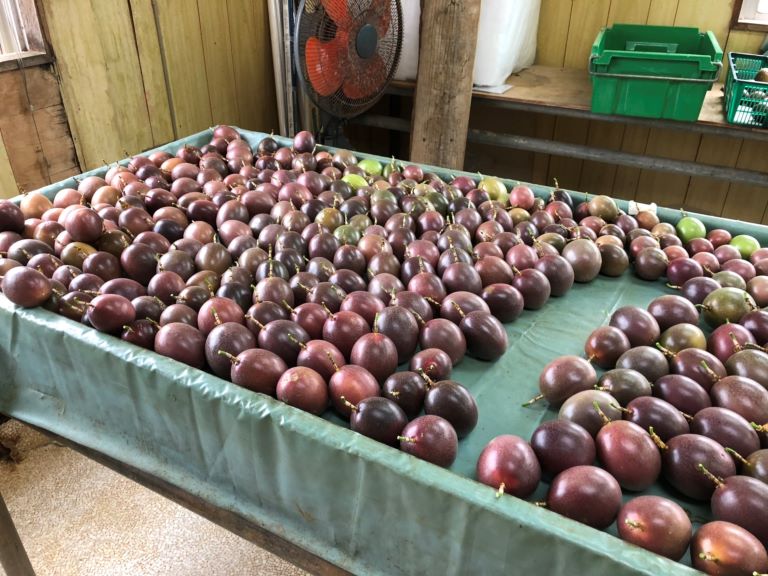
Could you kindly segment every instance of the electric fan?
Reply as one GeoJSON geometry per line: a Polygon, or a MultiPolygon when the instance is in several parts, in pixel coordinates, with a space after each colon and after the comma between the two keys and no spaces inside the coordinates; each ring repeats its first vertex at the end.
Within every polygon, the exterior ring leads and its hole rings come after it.
{"type": "Polygon", "coordinates": [[[341,121],[362,113],[369,108],[382,96],[398,65],[403,40],[402,15],[400,0],[302,0],[297,11],[294,38],[294,56],[304,91],[323,113],[319,137],[326,142],[339,138],[341,121]]]}

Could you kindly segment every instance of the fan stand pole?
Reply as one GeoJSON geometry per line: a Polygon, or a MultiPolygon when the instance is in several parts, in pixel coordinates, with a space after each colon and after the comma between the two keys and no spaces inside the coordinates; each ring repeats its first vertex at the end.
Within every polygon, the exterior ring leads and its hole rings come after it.
{"type": "Polygon", "coordinates": [[[411,161],[456,169],[463,169],[464,158],[472,94],[472,82],[481,0],[424,0],[421,16],[421,34],[418,73],[412,121],[411,161]]]}

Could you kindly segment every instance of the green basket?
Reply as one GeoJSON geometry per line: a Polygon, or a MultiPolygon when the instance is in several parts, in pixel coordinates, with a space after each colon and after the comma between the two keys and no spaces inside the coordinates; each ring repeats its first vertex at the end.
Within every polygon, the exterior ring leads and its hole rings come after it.
{"type": "Polygon", "coordinates": [[[760,127],[768,127],[768,83],[755,81],[754,77],[760,69],[768,67],[768,57],[752,54],[730,52],[728,56],[729,72],[726,78],[724,106],[728,122],[741,125],[760,127]]]}
{"type": "Polygon", "coordinates": [[[600,31],[593,45],[589,62],[589,71],[593,82],[592,111],[598,113],[689,121],[697,121],[706,93],[720,73],[723,52],[712,32],[701,32],[696,28],[618,24],[600,31]]]}

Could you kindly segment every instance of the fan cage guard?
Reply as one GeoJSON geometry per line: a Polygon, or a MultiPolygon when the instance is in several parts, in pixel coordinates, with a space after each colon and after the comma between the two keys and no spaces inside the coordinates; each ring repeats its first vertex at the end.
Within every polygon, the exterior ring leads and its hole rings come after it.
{"type": "Polygon", "coordinates": [[[380,99],[396,71],[402,49],[402,10],[399,0],[301,0],[297,14],[294,43],[294,54],[298,67],[301,86],[319,108],[339,118],[350,118],[358,115],[368,109],[380,99]],[[321,80],[336,83],[339,79],[333,79],[334,73],[341,76],[341,85],[330,94],[323,95],[316,90],[308,74],[307,43],[312,37],[330,48],[325,53],[336,52],[336,70],[329,68],[333,61],[316,62],[321,80]],[[377,28],[378,38],[374,57],[367,59],[360,58],[357,53],[356,42],[359,31],[367,24],[377,28]],[[346,10],[348,15],[347,22],[337,23],[326,10],[346,10]],[[363,93],[358,97],[352,97],[346,92],[359,89],[363,93]],[[385,34],[380,33],[387,19],[385,34]],[[374,62],[377,57],[381,60],[381,66],[374,62]],[[345,30],[348,35],[343,37],[345,30]]]}

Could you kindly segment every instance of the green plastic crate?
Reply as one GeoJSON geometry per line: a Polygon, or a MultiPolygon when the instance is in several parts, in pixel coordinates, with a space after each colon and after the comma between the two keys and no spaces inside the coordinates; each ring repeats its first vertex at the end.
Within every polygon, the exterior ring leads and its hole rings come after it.
{"type": "Polygon", "coordinates": [[[729,70],[726,80],[724,105],[728,122],[741,125],[760,127],[768,127],[768,83],[753,80],[756,74],[761,68],[768,68],[768,57],[752,54],[730,52],[728,56],[729,70]]]}
{"type": "Polygon", "coordinates": [[[681,121],[697,121],[706,94],[719,74],[723,53],[713,32],[700,32],[697,28],[618,24],[600,31],[593,45],[589,62],[589,71],[593,82],[592,111],[598,113],[669,119],[681,121]]]}

